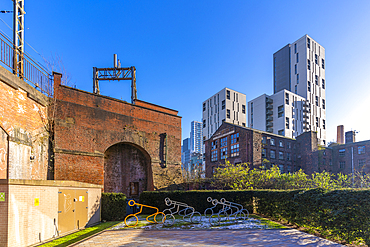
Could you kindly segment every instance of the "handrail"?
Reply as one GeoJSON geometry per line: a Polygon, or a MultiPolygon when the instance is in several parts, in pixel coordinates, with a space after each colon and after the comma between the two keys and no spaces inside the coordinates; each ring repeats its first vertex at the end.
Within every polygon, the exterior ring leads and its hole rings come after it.
{"type": "Polygon", "coordinates": [[[23,53],[21,54],[23,61],[23,70],[15,70],[13,66],[14,62],[14,53],[18,54],[20,52],[14,48],[12,41],[8,39],[5,35],[0,32],[0,62],[7,67],[14,74],[15,74],[44,94],[48,96],[52,96],[53,92],[53,82],[52,77],[46,69],[42,67],[27,54],[23,53]],[[21,75],[19,71],[24,71],[21,75]]]}

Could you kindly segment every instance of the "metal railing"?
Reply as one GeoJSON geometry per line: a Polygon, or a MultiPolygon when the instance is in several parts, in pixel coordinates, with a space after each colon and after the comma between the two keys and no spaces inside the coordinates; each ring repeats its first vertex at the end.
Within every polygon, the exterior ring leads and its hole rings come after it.
{"type": "Polygon", "coordinates": [[[23,62],[22,64],[23,68],[21,69],[14,69],[14,54],[18,54],[18,50],[14,50],[13,42],[1,33],[0,34],[0,62],[11,72],[31,85],[44,94],[48,96],[52,96],[53,92],[53,81],[52,76],[47,70],[42,67],[25,53],[22,54],[23,62]]]}

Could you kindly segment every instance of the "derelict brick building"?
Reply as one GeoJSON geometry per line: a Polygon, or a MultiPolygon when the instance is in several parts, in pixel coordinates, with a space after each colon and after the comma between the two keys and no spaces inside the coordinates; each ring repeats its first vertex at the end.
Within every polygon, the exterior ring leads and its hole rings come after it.
{"type": "Polygon", "coordinates": [[[54,171],[56,180],[71,180],[103,185],[106,192],[124,192],[128,197],[135,196],[145,190],[152,190],[162,188],[178,182],[181,177],[181,117],[177,115],[177,111],[135,99],[134,104],[104,96],[87,92],[61,85],[61,74],[54,73],[55,121],[54,171]]]}

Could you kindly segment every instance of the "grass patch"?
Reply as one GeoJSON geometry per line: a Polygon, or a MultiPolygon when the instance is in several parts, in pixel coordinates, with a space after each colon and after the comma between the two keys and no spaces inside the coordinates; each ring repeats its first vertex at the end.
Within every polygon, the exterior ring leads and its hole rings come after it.
{"type": "Polygon", "coordinates": [[[287,227],[280,224],[276,222],[271,221],[265,218],[253,214],[248,217],[258,219],[261,223],[261,225],[266,225],[268,229],[287,229],[287,227]]]}
{"type": "Polygon", "coordinates": [[[91,227],[89,227],[85,229],[68,235],[54,240],[50,242],[46,243],[40,246],[47,247],[53,247],[55,246],[62,247],[70,245],[86,238],[113,226],[121,222],[117,221],[113,221],[111,222],[107,222],[91,227]]]}

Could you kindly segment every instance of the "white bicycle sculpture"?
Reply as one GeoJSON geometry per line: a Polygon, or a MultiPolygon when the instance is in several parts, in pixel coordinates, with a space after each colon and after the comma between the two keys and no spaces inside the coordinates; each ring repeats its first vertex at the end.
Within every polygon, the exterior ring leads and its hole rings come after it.
{"type": "Polygon", "coordinates": [[[244,209],[242,205],[232,202],[228,201],[227,202],[225,198],[220,199],[220,202],[216,199],[211,199],[213,198],[209,197],[208,196],[207,201],[212,203],[213,207],[207,208],[204,213],[205,217],[209,218],[209,223],[213,226],[220,225],[221,220],[224,216],[227,220],[233,219],[231,220],[245,220],[249,218],[249,213],[247,209],[244,209]],[[216,209],[219,204],[223,207],[218,210],[216,209]],[[207,213],[209,216],[207,217],[207,213]]]}
{"type": "Polygon", "coordinates": [[[182,216],[184,221],[188,221],[194,223],[200,223],[202,217],[200,213],[196,211],[195,211],[194,207],[192,207],[184,203],[171,200],[167,197],[166,199],[165,197],[165,204],[168,206],[174,206],[163,211],[164,215],[163,220],[162,220],[164,225],[167,226],[171,226],[174,224],[175,220],[175,214],[182,216]],[[180,207],[182,208],[180,211],[180,207]],[[189,220],[186,219],[188,218],[189,220]]]}

